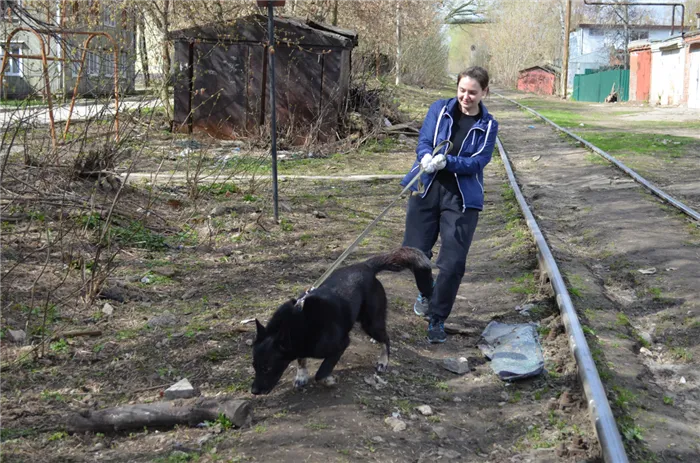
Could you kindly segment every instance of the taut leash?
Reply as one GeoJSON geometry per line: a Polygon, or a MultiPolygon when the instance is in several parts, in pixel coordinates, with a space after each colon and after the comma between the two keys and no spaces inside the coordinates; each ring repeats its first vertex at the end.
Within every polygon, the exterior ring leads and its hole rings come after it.
{"type": "MultiPolygon", "coordinates": [[[[296,306],[300,308],[303,307],[303,302],[306,296],[321,285],[338,267],[344,260],[357,246],[369,232],[384,216],[409,189],[420,179],[421,176],[425,171],[419,162],[419,171],[394,200],[373,220],[355,240],[336,260],[318,280],[314,284],[311,288],[307,290],[303,296],[296,301],[296,306]]],[[[447,145],[446,153],[452,150],[452,142],[448,140],[444,140],[433,149],[432,155],[435,156],[443,146],[447,145]]]]}

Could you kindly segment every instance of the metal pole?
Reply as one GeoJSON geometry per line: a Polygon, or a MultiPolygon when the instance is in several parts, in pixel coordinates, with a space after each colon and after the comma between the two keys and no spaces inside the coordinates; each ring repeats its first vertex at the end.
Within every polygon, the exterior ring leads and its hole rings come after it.
{"type": "Polygon", "coordinates": [[[271,137],[272,171],[273,193],[273,210],[275,223],[279,221],[278,204],[277,162],[276,141],[276,111],[275,92],[274,49],[274,34],[273,7],[272,2],[268,2],[268,23],[269,45],[268,50],[270,74],[270,99],[271,111],[270,115],[271,137]]]}
{"type": "Polygon", "coordinates": [[[563,51],[562,74],[561,82],[562,92],[562,98],[567,100],[568,72],[569,50],[570,33],[571,7],[571,0],[566,0],[564,43],[563,51]]]}

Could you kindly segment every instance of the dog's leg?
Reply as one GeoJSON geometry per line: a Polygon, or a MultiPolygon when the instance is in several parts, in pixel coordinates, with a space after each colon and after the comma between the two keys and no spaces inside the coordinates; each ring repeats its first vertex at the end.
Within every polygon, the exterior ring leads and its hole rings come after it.
{"type": "Polygon", "coordinates": [[[337,384],[337,382],[331,374],[335,366],[343,354],[345,349],[349,343],[349,338],[340,352],[324,359],[318,370],[315,375],[316,381],[326,386],[333,386],[337,384]]]}
{"type": "Polygon", "coordinates": [[[376,369],[378,373],[383,373],[387,371],[389,362],[390,348],[390,344],[388,338],[387,338],[386,342],[382,345],[382,349],[380,354],[376,365],[376,369]]]}
{"type": "Polygon", "coordinates": [[[309,378],[306,361],[306,358],[301,358],[297,360],[298,364],[297,373],[294,382],[294,387],[297,389],[304,387],[308,382],[309,378]]]}

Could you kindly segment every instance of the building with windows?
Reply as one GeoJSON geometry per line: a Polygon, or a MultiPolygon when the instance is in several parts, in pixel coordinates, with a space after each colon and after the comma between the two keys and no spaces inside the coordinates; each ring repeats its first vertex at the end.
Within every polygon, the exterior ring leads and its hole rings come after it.
{"type": "Polygon", "coordinates": [[[71,96],[78,82],[77,92],[81,95],[107,95],[113,92],[115,87],[115,71],[118,76],[118,92],[128,93],[134,90],[136,52],[134,15],[125,3],[118,0],[86,1],[46,0],[2,0],[0,4],[1,11],[0,22],[0,54],[9,53],[1,87],[2,98],[39,98],[45,95],[47,85],[42,60],[42,43],[48,59],[48,78],[50,91],[55,95],[71,96]],[[94,38],[84,32],[97,34],[94,38]],[[80,63],[84,53],[85,57],[84,63],[80,63]]]}
{"type": "MultiPolygon", "coordinates": [[[[624,35],[624,29],[622,25],[595,24],[579,24],[578,28],[570,33],[567,89],[573,89],[574,75],[581,74],[607,67],[623,66],[627,46],[624,35]]],[[[629,31],[629,41],[646,40],[654,41],[667,39],[673,35],[680,35],[681,31],[679,26],[663,25],[633,25],[629,31]]]]}

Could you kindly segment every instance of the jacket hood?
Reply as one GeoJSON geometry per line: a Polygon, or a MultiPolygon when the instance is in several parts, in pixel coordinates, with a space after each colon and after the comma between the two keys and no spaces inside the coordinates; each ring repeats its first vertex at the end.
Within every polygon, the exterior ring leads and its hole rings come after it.
{"type": "MultiPolygon", "coordinates": [[[[483,103],[483,101],[479,101],[479,106],[481,114],[481,118],[475,123],[480,126],[483,123],[487,123],[492,117],[483,103]]],[[[454,111],[455,107],[458,103],[456,96],[447,100],[445,105],[446,107],[445,114],[452,114],[452,111],[454,111]]]]}

